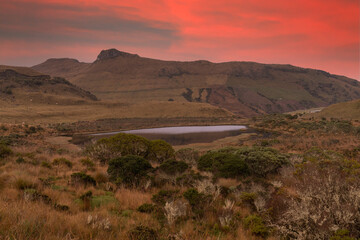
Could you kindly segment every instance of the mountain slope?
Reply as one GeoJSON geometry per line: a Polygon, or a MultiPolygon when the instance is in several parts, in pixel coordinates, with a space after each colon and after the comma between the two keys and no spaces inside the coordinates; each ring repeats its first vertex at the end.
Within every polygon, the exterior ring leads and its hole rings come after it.
{"type": "Polygon", "coordinates": [[[350,120],[360,120],[360,100],[355,100],[349,102],[334,104],[325,108],[320,112],[315,114],[315,116],[320,117],[324,117],[329,119],[332,118],[350,120]]]}
{"type": "Polygon", "coordinates": [[[0,101],[22,103],[26,103],[30,102],[34,103],[55,104],[69,104],[72,102],[76,102],[88,100],[91,101],[97,100],[96,96],[74,85],[62,78],[58,77],[51,78],[50,76],[39,73],[30,68],[20,67],[0,66],[0,101]]]}
{"type": "Polygon", "coordinates": [[[66,77],[71,82],[83,88],[92,92],[103,99],[118,99],[136,102],[155,100],[165,101],[169,100],[195,102],[205,102],[222,107],[246,117],[264,113],[285,112],[314,107],[327,106],[334,103],[348,101],[360,98],[360,83],[356,80],[341,76],[333,75],[323,71],[296,67],[289,65],[262,64],[251,62],[239,62],[213,63],[206,61],[180,62],[174,61],[164,61],[146,58],[133,54],[122,52],[115,49],[102,50],[94,63],[81,63],[76,60],[62,59],[51,59],[41,64],[34,66],[33,69],[54,76],[66,77]]]}

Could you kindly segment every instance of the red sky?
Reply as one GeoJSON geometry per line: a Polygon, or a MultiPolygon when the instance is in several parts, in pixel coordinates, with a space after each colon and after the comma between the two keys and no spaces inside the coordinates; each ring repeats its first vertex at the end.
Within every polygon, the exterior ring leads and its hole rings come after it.
{"type": "Polygon", "coordinates": [[[253,61],[265,63],[281,63],[324,70],[332,73],[360,79],[360,16],[360,0],[354,0],[238,0],[133,0],[129,1],[107,0],[0,0],[0,64],[32,66],[52,57],[69,57],[92,63],[102,49],[112,48],[138,54],[142,56],[167,60],[191,60],[206,59],[214,62],[233,61],[253,61]]]}

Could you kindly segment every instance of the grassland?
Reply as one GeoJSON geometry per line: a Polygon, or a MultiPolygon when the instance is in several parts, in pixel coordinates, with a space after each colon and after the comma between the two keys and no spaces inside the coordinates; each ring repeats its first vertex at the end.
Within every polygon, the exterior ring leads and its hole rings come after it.
{"type": "MultiPolygon", "coordinates": [[[[278,115],[269,115],[248,120],[247,124],[257,132],[223,139],[212,143],[181,146],[176,147],[176,160],[185,162],[191,167],[182,174],[167,174],[161,171],[161,163],[151,160],[153,171],[150,185],[131,186],[110,180],[107,163],[102,164],[81,148],[68,142],[69,137],[63,137],[57,129],[32,125],[4,124],[0,126],[0,215],[0,239],[152,239],[181,239],[185,240],[204,239],[278,239],[298,233],[306,239],[335,239],[342,234],[347,239],[355,240],[359,232],[356,227],[359,217],[354,209],[360,205],[360,197],[354,193],[359,192],[360,162],[360,131],[356,122],[337,120],[314,120],[304,116],[278,115]],[[241,153],[246,147],[264,161],[258,166],[253,164],[248,173],[238,173],[231,177],[223,177],[227,170],[199,170],[199,156],[215,154],[219,160],[241,153]],[[168,204],[179,204],[187,209],[184,213],[172,205],[176,221],[172,221],[170,210],[159,202],[159,191],[169,194],[168,204]],[[71,174],[80,172],[86,174],[95,180],[95,185],[75,181],[71,174]],[[266,162],[275,157],[287,157],[289,162],[275,171],[271,170],[276,162],[266,162]],[[337,216],[326,213],[330,205],[330,212],[339,211],[337,216]],[[271,171],[269,174],[259,175],[260,171],[271,171]],[[198,198],[203,200],[196,206],[198,198]],[[148,207],[138,208],[144,204],[148,207]],[[263,160],[262,153],[267,155],[263,160]],[[91,191],[91,196],[86,195],[91,191]]],[[[245,154],[235,160],[245,159],[245,154]]]]}

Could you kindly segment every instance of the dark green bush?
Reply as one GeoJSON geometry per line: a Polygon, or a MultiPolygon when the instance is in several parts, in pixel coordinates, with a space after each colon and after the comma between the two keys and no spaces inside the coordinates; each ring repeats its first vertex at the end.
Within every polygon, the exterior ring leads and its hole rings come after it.
{"type": "Polygon", "coordinates": [[[184,172],[188,169],[188,164],[183,161],[169,160],[167,160],[161,164],[159,168],[160,170],[160,171],[164,172],[167,174],[171,175],[180,174],[184,172]]]}
{"type": "Polygon", "coordinates": [[[96,186],[96,182],[94,178],[86,174],[81,172],[79,172],[71,174],[71,180],[72,184],[84,184],[86,187],[89,184],[95,186],[96,186]]]}
{"type": "Polygon", "coordinates": [[[189,204],[193,207],[195,207],[201,204],[204,198],[204,194],[199,193],[196,189],[192,188],[189,189],[183,193],[184,198],[188,200],[189,204]]]}
{"type": "Polygon", "coordinates": [[[90,145],[86,148],[85,153],[92,158],[102,163],[106,163],[112,159],[117,158],[122,156],[131,155],[140,156],[146,158],[149,153],[150,145],[150,141],[143,137],[130,134],[120,133],[108,138],[104,138],[97,141],[97,143],[90,145]]]}
{"type": "Polygon", "coordinates": [[[196,216],[201,217],[203,216],[205,207],[207,202],[207,198],[203,193],[199,193],[196,189],[192,188],[189,189],[183,193],[183,197],[188,200],[189,203],[192,209],[192,211],[196,216]]]}
{"type": "Polygon", "coordinates": [[[256,215],[250,215],[245,218],[244,217],[243,223],[246,229],[249,229],[252,234],[265,238],[269,235],[269,230],[264,223],[262,218],[260,216],[256,215]]]}
{"type": "Polygon", "coordinates": [[[9,147],[4,144],[0,144],[0,159],[2,159],[12,154],[12,151],[9,147]]]}
{"type": "Polygon", "coordinates": [[[55,166],[65,165],[66,166],[70,168],[72,168],[73,165],[71,161],[65,158],[57,158],[55,159],[54,159],[52,164],[55,166]]]}
{"type": "Polygon", "coordinates": [[[176,194],[179,191],[167,190],[160,190],[158,193],[153,195],[152,197],[152,201],[157,204],[161,205],[165,205],[166,202],[174,198],[176,194]]]}
{"type": "Polygon", "coordinates": [[[41,166],[47,168],[51,169],[51,164],[45,161],[42,161],[41,164],[41,166]]]}
{"type": "Polygon", "coordinates": [[[143,204],[137,208],[137,211],[144,213],[151,213],[155,210],[155,206],[152,204],[146,203],[144,204],[143,204]]]}
{"type": "Polygon", "coordinates": [[[108,172],[110,181],[119,183],[123,183],[128,186],[133,185],[137,186],[140,182],[140,180],[147,176],[147,174],[152,168],[149,162],[145,159],[141,157],[132,155],[122,157],[113,159],[109,161],[109,166],[107,172],[108,172]]]}
{"type": "Polygon", "coordinates": [[[24,158],[20,156],[20,157],[17,158],[16,161],[17,164],[21,164],[26,162],[24,158]]]}
{"type": "Polygon", "coordinates": [[[140,225],[135,227],[128,232],[128,236],[130,240],[157,240],[158,238],[156,231],[154,229],[144,226],[140,225]]]}
{"type": "Polygon", "coordinates": [[[212,151],[202,156],[198,161],[198,169],[202,171],[209,171],[213,173],[218,177],[233,178],[242,176],[247,174],[248,168],[244,161],[244,157],[236,155],[232,152],[212,151]]]}
{"type": "Polygon", "coordinates": [[[70,209],[69,206],[65,205],[63,205],[55,203],[54,206],[55,209],[59,211],[68,211],[70,209]]]}
{"type": "Polygon", "coordinates": [[[150,160],[155,161],[161,163],[169,159],[175,158],[175,152],[171,145],[165,141],[163,140],[154,140],[150,142],[150,144],[149,153],[147,157],[150,160]]]}
{"type": "Polygon", "coordinates": [[[269,173],[273,173],[277,171],[280,167],[288,163],[288,156],[280,153],[276,150],[271,148],[257,147],[252,148],[244,148],[236,151],[236,155],[242,157],[245,161],[245,162],[248,167],[250,173],[257,176],[264,177],[269,173]]]}

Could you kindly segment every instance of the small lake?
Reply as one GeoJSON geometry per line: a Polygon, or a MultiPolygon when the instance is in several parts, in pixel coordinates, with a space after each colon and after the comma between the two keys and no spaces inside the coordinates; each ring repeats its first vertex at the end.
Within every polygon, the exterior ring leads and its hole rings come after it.
{"type": "Polygon", "coordinates": [[[215,140],[227,137],[239,135],[247,130],[247,127],[243,125],[219,125],[217,126],[191,126],[171,127],[155,128],[143,129],[131,130],[115,132],[104,133],[92,134],[92,136],[99,137],[105,137],[114,135],[118,133],[128,133],[137,135],[142,136],[151,140],[158,139],[164,140],[173,145],[182,145],[194,143],[206,143],[215,141],[215,140]]]}

